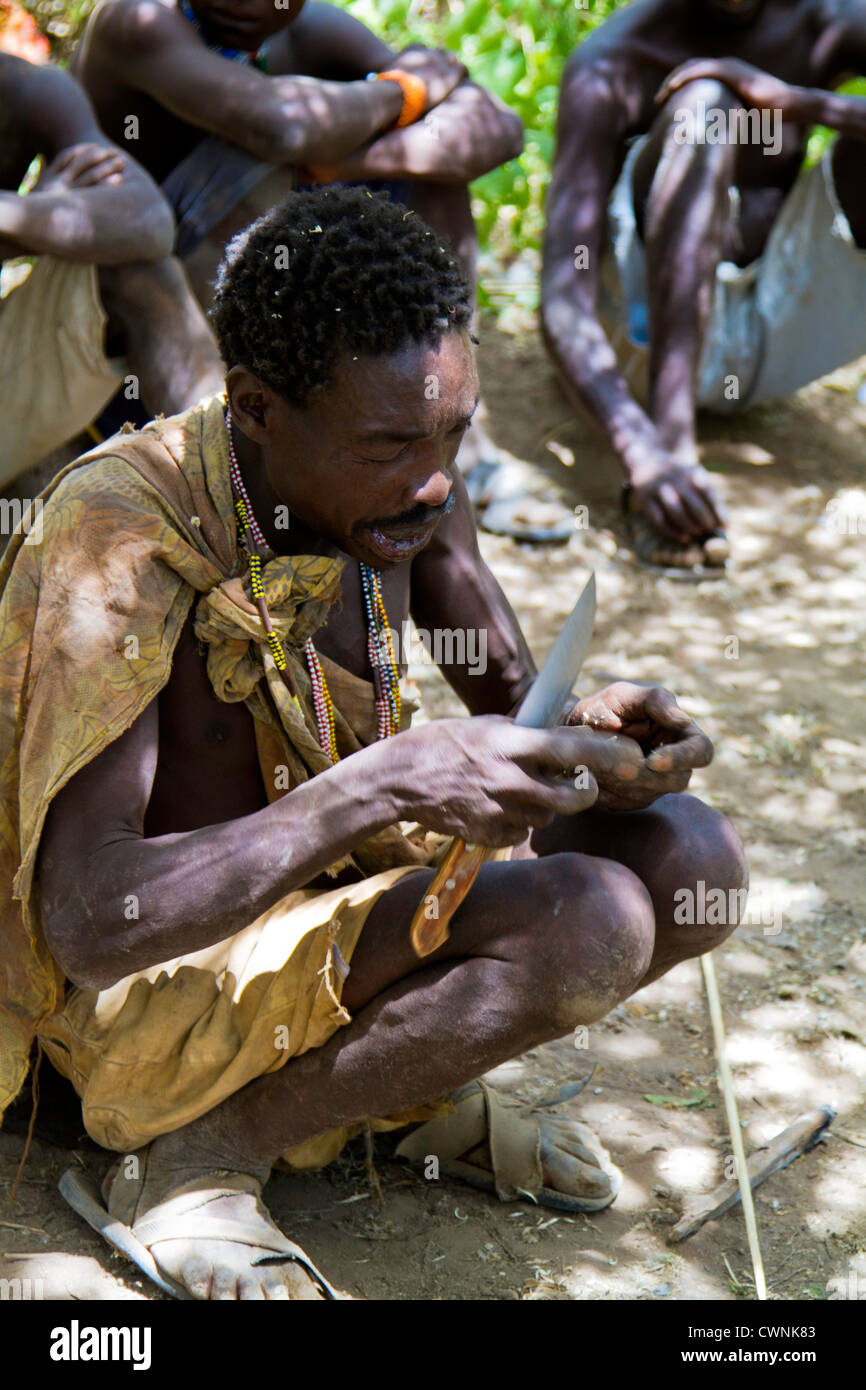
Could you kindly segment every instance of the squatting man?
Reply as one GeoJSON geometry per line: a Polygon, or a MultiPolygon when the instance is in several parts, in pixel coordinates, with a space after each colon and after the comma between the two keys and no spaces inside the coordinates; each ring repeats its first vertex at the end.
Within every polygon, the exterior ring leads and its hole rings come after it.
{"type": "Polygon", "coordinates": [[[4,579],[3,619],[21,634],[6,685],[24,712],[20,751],[21,829],[0,839],[18,847],[15,918],[7,927],[31,966],[30,995],[17,995],[16,1027],[29,1009],[51,1061],[76,1084],[90,1135],[121,1156],[103,1187],[107,1208],[149,1248],[161,1272],[200,1299],[321,1298],[324,1279],[272,1223],[261,1192],[278,1158],[295,1170],[327,1163],[361,1127],[404,1128],[403,1155],[435,1154],[508,1199],[523,1191],[574,1210],[600,1210],[615,1198],[619,1176],[596,1137],[576,1120],[506,1108],[531,1141],[501,1145],[491,1174],[487,1126],[502,1126],[503,1102],[476,1078],[503,1061],[590,1023],[679,962],[717,946],[732,926],[676,925],[674,892],[699,880],[726,893],[745,884],[744,853],[731,824],[685,791],[693,770],[710,762],[711,744],[667,690],[621,682],[571,703],[564,725],[548,732],[518,728],[511,719],[535,674],[517,619],[479,552],[471,506],[454,461],[479,395],[467,287],[448,247],[414,214],[360,188],[295,193],[232,242],[218,281],[212,319],[227,369],[226,395],[100,446],[44,497],[42,547],[16,546],[4,579]],[[393,664],[369,664],[383,627],[399,631],[409,616],[426,631],[468,627],[488,634],[485,673],[441,666],[468,713],[410,729],[393,664]],[[430,885],[437,853],[453,834],[497,850],[453,920],[449,942],[421,961],[412,953],[408,924],[430,885]],[[53,996],[48,953],[70,984],[53,996]],[[289,247],[288,269],[275,269],[275,246],[289,247]],[[137,658],[122,655],[129,633],[138,636],[137,658]],[[272,521],[288,505],[289,530],[272,521]]]}

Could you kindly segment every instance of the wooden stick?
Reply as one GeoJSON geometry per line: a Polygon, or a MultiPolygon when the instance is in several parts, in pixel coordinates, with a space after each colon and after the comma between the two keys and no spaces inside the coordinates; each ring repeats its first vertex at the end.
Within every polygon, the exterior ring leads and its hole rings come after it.
{"type": "Polygon", "coordinates": [[[767,1296],[765,1275],[760,1247],[756,1216],[735,1095],[726,1054],[726,1042],[719,991],[712,955],[708,953],[700,957],[716,1049],[720,1087],[723,1095],[736,1166],[749,1246],[753,1267],[756,1293],[759,1301],[766,1301],[767,1296]]]}
{"type": "MultiPolygon", "coordinates": [[[[835,1112],[828,1106],[823,1106],[800,1116],[781,1133],[750,1155],[748,1162],[750,1185],[753,1190],[770,1176],[786,1167],[797,1158],[819,1143],[835,1117],[835,1112]]],[[[724,1182],[711,1193],[697,1196],[689,1200],[681,1218],[668,1234],[668,1242],[672,1244],[688,1238],[708,1220],[716,1219],[732,1208],[740,1199],[737,1181],[733,1179],[724,1182]]]]}

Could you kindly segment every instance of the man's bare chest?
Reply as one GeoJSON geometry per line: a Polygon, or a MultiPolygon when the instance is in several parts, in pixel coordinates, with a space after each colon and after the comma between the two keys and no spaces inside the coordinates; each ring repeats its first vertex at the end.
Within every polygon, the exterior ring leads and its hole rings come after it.
{"type": "MultiPolygon", "coordinates": [[[[176,645],[170,678],[159,697],[159,745],[157,769],[145,820],[145,833],[149,836],[187,831],[243,817],[261,809],[269,800],[260,769],[253,716],[243,702],[228,703],[217,698],[207,672],[207,649],[194,635],[192,613],[176,645]]],[[[327,623],[314,634],[316,650],[363,680],[372,681],[363,590],[357,564],[350,560],[342,577],[340,601],[333,606],[327,623]]],[[[383,593],[390,626],[398,636],[409,613],[409,568],[395,571],[383,577],[383,593]]]]}

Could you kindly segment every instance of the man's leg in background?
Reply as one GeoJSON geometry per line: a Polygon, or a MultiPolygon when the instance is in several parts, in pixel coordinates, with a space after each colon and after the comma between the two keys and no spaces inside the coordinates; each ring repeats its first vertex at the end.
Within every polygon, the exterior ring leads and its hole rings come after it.
{"type": "Polygon", "coordinates": [[[223,388],[224,370],[214,338],[178,259],[168,258],[160,261],[99,268],[99,287],[109,319],[105,335],[108,354],[125,356],[130,374],[138,378],[140,398],[148,416],[179,414],[205,396],[223,388]]]}

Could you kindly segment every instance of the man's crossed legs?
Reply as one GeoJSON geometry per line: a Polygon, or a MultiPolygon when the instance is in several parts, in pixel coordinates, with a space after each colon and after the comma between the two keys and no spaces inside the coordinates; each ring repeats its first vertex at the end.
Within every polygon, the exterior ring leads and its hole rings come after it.
{"type": "MultiPolygon", "coordinates": [[[[136,1219],[166,1201],[179,1186],[208,1174],[244,1173],[264,1184],[280,1154],[322,1132],[380,1114],[402,1112],[449,1092],[515,1055],[599,1020],[621,1001],[683,960],[715,948],[737,924],[680,926],[674,922],[675,892],[704,879],[708,889],[739,890],[747,883],[742,844],[729,822],[689,794],[665,796],[647,810],[613,814],[595,809],[535,832],[510,863],[487,863],[454,921],[450,940],[426,960],[416,959],[409,940],[409,921],[431,879],[429,870],[406,875],[378,900],[363,929],[341,1000],[354,1017],[327,1042],[246,1086],[203,1117],[151,1143],[136,1219]]],[[[217,1198],[196,1212],[196,1238],[185,1239],[182,1215],[175,1221],[171,1238],[151,1243],[159,1268],[200,1298],[317,1298],[315,1285],[297,1263],[252,1265],[261,1252],[225,1237],[207,1240],[207,1220],[269,1224],[255,1194],[243,1190],[217,1198]]],[[[579,1194],[585,1181],[586,1151],[566,1119],[542,1119],[541,1152],[545,1186],[579,1194]]]]}

